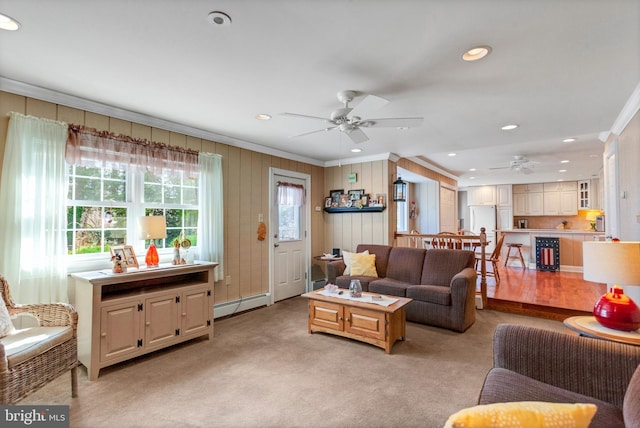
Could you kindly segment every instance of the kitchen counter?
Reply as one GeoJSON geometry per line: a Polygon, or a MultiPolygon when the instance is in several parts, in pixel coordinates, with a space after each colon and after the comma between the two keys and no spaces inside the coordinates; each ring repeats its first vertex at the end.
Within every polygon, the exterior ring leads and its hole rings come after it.
{"type": "MultiPolygon", "coordinates": [[[[536,269],[535,250],[535,237],[555,237],[559,238],[560,270],[567,271],[582,272],[583,263],[582,258],[582,243],[585,241],[600,240],[604,240],[605,234],[602,232],[594,232],[590,230],[564,229],[512,229],[508,230],[497,230],[498,237],[501,233],[505,235],[501,254],[501,258],[504,262],[508,249],[506,243],[517,243],[522,244],[521,248],[525,261],[530,269],[536,269]]],[[[514,267],[520,265],[514,262],[511,262],[514,267]]]]}

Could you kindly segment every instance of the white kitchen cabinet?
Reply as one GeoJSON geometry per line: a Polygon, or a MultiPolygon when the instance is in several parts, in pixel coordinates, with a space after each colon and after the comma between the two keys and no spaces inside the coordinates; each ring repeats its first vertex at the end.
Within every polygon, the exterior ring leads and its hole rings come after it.
{"type": "Polygon", "coordinates": [[[509,230],[513,229],[513,208],[510,206],[498,206],[497,211],[497,226],[496,224],[498,230],[509,230]]]}
{"type": "Polygon", "coordinates": [[[496,186],[479,186],[477,187],[472,187],[468,188],[467,193],[467,205],[496,205],[496,186]]]}
{"type": "Polygon", "coordinates": [[[544,188],[543,211],[544,215],[577,215],[578,211],[576,202],[578,185],[574,180],[570,182],[562,182],[544,183],[544,188]]]}
{"type": "Polygon", "coordinates": [[[590,180],[582,180],[577,182],[578,187],[577,200],[579,210],[597,210],[601,209],[600,187],[600,179],[592,179],[590,180]]]}
{"type": "Polygon", "coordinates": [[[513,193],[513,216],[543,215],[543,192],[518,193],[513,193]]]}
{"type": "Polygon", "coordinates": [[[497,206],[512,206],[512,185],[496,185],[496,190],[497,206]]]}

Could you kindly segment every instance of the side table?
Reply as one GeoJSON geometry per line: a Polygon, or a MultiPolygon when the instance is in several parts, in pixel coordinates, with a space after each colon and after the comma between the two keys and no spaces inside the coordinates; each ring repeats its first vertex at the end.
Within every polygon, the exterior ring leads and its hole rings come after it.
{"type": "Polygon", "coordinates": [[[580,334],[580,335],[614,341],[637,346],[640,346],[640,331],[634,331],[628,332],[616,330],[605,327],[598,322],[594,316],[574,316],[564,320],[563,323],[566,327],[580,334]]]}

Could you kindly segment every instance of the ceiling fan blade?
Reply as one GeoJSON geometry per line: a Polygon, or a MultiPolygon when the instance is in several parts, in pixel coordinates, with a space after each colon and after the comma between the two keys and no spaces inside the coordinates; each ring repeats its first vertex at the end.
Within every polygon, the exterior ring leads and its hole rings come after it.
{"type": "Polygon", "coordinates": [[[358,126],[375,127],[389,127],[404,128],[419,127],[423,122],[425,118],[419,117],[415,117],[411,118],[392,118],[370,119],[364,120],[358,126]]]}
{"type": "Polygon", "coordinates": [[[493,170],[507,169],[511,169],[510,165],[509,167],[491,167],[488,169],[493,170]]]}
{"type": "Polygon", "coordinates": [[[333,127],[329,127],[312,131],[306,132],[304,133],[291,136],[288,138],[294,138],[309,135],[316,133],[329,131],[333,129],[337,128],[337,126],[331,126],[333,127]]]}
{"type": "Polygon", "coordinates": [[[358,105],[353,108],[349,115],[350,117],[357,116],[361,117],[366,116],[368,112],[373,111],[379,109],[385,105],[389,102],[387,99],[377,96],[369,94],[363,98],[358,105]]]}
{"type": "Polygon", "coordinates": [[[330,119],[321,117],[306,115],[293,113],[285,112],[284,113],[280,113],[280,115],[294,117],[311,119],[318,120],[322,120],[330,123],[330,119]]]}
{"type": "Polygon", "coordinates": [[[367,136],[362,130],[357,127],[354,128],[348,131],[344,131],[345,134],[356,144],[364,142],[370,140],[367,136]]]}

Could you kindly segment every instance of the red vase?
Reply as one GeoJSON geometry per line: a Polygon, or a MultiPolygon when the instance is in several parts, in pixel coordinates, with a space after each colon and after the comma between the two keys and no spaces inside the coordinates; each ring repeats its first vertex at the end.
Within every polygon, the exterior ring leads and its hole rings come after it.
{"type": "Polygon", "coordinates": [[[640,329],[640,310],[634,301],[625,295],[623,290],[616,286],[611,288],[609,293],[604,294],[596,303],[594,307],[593,313],[597,321],[604,326],[612,329],[624,331],[632,331],[640,329]]]}
{"type": "Polygon", "coordinates": [[[145,264],[146,262],[147,267],[154,267],[159,265],[159,257],[155,244],[151,242],[148,249],[145,259],[145,264]]]}

